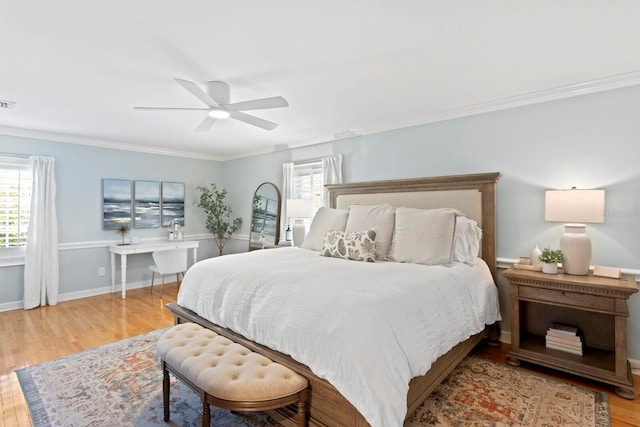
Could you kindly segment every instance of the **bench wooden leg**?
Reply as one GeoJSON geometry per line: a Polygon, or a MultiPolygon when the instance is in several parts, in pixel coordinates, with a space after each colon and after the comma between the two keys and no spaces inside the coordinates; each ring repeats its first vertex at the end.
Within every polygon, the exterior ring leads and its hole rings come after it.
{"type": "Polygon", "coordinates": [[[208,402],[207,403],[206,395],[204,391],[201,391],[201,399],[203,404],[202,409],[202,427],[209,427],[210,425],[210,406],[208,402]]]}
{"type": "Polygon", "coordinates": [[[169,406],[170,390],[170,382],[169,373],[167,369],[164,361],[162,361],[163,373],[163,399],[164,417],[164,421],[168,423],[170,416],[169,406]]]}
{"type": "Polygon", "coordinates": [[[306,409],[307,393],[307,389],[305,389],[300,392],[299,400],[297,406],[297,417],[298,427],[306,427],[306,409]]]}

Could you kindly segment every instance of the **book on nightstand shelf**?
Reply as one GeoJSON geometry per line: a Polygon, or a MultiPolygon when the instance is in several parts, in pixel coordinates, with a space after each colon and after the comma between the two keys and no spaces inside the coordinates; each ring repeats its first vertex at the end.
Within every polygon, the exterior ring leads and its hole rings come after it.
{"type": "Polygon", "coordinates": [[[545,339],[547,349],[548,348],[563,351],[582,356],[583,354],[583,339],[579,330],[573,326],[553,323],[547,331],[545,339]]]}

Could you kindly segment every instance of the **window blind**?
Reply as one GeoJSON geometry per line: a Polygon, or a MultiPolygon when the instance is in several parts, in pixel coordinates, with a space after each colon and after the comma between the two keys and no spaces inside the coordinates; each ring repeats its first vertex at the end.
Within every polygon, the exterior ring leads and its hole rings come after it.
{"type": "Polygon", "coordinates": [[[293,183],[293,198],[300,199],[311,199],[313,206],[313,214],[324,205],[323,189],[324,189],[322,161],[315,161],[306,163],[294,164],[293,183]]]}
{"type": "Polygon", "coordinates": [[[25,247],[29,221],[32,176],[27,159],[0,156],[0,248],[25,247]]]}

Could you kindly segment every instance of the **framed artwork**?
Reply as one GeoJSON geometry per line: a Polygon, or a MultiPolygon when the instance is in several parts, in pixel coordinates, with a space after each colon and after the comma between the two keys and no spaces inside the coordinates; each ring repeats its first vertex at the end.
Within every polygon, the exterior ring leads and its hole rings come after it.
{"type": "Polygon", "coordinates": [[[174,220],[182,227],[185,223],[184,219],[185,209],[185,187],[184,183],[172,182],[162,182],[162,201],[161,205],[162,219],[162,226],[165,227],[171,226],[174,220]]]}
{"type": "Polygon", "coordinates": [[[132,221],[132,189],[130,180],[112,179],[102,179],[103,206],[103,230],[116,230],[119,226],[124,225],[131,227],[132,221]]]}
{"type": "Polygon", "coordinates": [[[160,182],[156,181],[134,181],[134,224],[135,228],[152,228],[160,226],[160,182]]]}

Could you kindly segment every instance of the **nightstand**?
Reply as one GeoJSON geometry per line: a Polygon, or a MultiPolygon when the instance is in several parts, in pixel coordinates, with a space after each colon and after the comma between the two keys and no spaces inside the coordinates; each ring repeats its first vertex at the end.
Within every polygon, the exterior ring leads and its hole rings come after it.
{"type": "Polygon", "coordinates": [[[502,273],[511,285],[511,348],[507,354],[509,365],[518,366],[521,360],[549,367],[616,386],[616,394],[629,400],[635,397],[631,372],[627,357],[626,339],[628,310],[627,301],[631,294],[638,292],[638,287],[633,277],[624,275],[619,279],[591,276],[581,276],[562,274],[546,274],[534,271],[509,269],[502,273]],[[585,348],[582,356],[546,348],[545,335],[548,328],[553,322],[575,326],[583,333],[585,348]]]}

